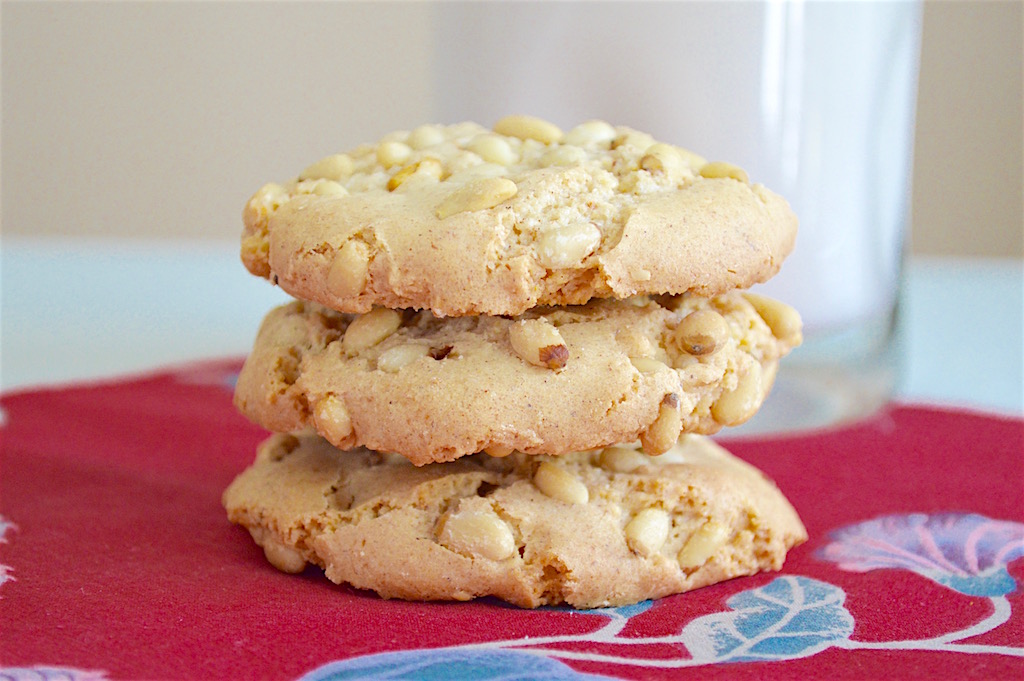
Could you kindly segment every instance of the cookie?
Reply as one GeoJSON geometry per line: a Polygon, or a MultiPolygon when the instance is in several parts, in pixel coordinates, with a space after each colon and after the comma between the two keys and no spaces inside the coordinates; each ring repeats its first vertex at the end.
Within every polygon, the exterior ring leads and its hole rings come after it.
{"type": "Polygon", "coordinates": [[[248,271],[273,281],[292,296],[345,312],[366,313],[374,306],[431,310],[438,316],[517,315],[537,305],[577,305],[594,298],[624,298],[639,294],[692,293],[709,296],[763,282],[775,274],[792,247],[798,222],[787,203],[762,185],[750,183],[745,172],[729,164],[712,162],[634,130],[593,120],[564,133],[548,121],[515,115],[499,121],[492,130],[470,122],[448,126],[426,125],[316,162],[288,183],[264,185],[245,206],[241,257],[248,271]]]}
{"type": "Polygon", "coordinates": [[[223,497],[230,520],[247,528],[274,567],[297,574],[309,563],[321,567],[331,581],[373,591],[386,598],[417,600],[464,600],[491,595],[526,608],[563,603],[580,608],[619,606],[682,592],[759,571],[780,569],[789,549],[806,540],[806,532],[794,509],[770,480],[705,437],[689,436],[662,457],[650,458],[627,446],[550,458],[514,454],[501,459],[479,454],[449,463],[415,467],[401,457],[359,449],[342,453],[317,436],[278,434],[262,445],[255,463],[230,485],[223,497]]]}
{"type": "Polygon", "coordinates": [[[771,386],[779,359],[801,341],[800,317],[792,308],[760,295],[734,292],[708,299],[690,295],[624,300],[594,300],[582,306],[537,308],[517,317],[480,316],[439,318],[427,311],[401,312],[379,307],[364,316],[339,313],[315,304],[297,301],[274,310],[266,317],[236,385],[235,402],[242,413],[269,430],[288,433],[311,427],[342,450],[359,446],[402,455],[417,465],[453,460],[480,451],[555,455],[639,439],[648,453],[660,453],[675,443],[681,432],[714,433],[724,426],[741,424],[757,410],[771,386]]]}

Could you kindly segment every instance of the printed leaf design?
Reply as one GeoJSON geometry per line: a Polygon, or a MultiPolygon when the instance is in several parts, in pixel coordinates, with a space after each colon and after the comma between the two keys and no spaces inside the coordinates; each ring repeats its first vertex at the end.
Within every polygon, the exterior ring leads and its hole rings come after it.
{"type": "Polygon", "coordinates": [[[847,640],[853,631],[854,619],[843,605],[846,593],[834,585],[801,576],[786,576],[777,578],[765,586],[733,595],[725,604],[732,610],[695,618],[683,628],[680,637],[694,659],[706,662],[726,662],[783,660],[810,656],[830,647],[834,642],[847,640]]]}
{"type": "Polygon", "coordinates": [[[578,672],[562,662],[544,656],[516,650],[469,648],[465,649],[441,649],[413,650],[371,655],[327,664],[302,677],[301,681],[393,680],[412,679],[419,681],[455,681],[459,680],[492,681],[527,679],[546,681],[607,679],[608,677],[578,672]]]}

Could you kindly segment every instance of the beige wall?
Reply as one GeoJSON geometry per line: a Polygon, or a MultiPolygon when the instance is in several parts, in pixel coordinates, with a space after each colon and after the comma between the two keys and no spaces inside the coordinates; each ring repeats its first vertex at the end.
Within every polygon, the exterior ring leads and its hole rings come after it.
{"type": "MultiPolygon", "coordinates": [[[[371,140],[392,129],[409,128],[432,117],[431,63],[433,7],[428,3],[166,3],[2,3],[2,233],[32,235],[60,234],[233,239],[238,235],[240,209],[251,192],[266,180],[286,178],[318,155],[371,140]]],[[[914,183],[912,248],[915,252],[1024,256],[1022,72],[1022,2],[926,2],[924,21],[914,183]]]]}
{"type": "Polygon", "coordinates": [[[962,0],[955,2],[926,2],[923,22],[915,153],[912,242],[915,250],[926,253],[943,254],[962,253],[1024,257],[1024,112],[1022,108],[1022,61],[1024,26],[1024,4],[1019,0],[980,2],[962,0]]]}

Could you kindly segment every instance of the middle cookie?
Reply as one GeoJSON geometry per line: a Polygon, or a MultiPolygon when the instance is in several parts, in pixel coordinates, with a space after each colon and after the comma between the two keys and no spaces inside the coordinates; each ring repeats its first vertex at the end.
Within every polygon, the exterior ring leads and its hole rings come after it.
{"type": "Polygon", "coordinates": [[[616,301],[599,299],[582,306],[537,308],[515,318],[486,316],[439,318],[427,311],[407,312],[378,308],[364,315],[342,314],[317,305],[298,301],[275,309],[266,318],[238,380],[234,401],[243,414],[271,431],[288,432],[312,428],[341,450],[361,446],[377,451],[399,453],[417,465],[453,460],[482,450],[500,457],[512,451],[552,455],[638,440],[649,454],[665,452],[685,432],[708,434],[745,421],[756,412],[771,387],[779,359],[801,342],[800,315],[786,305],[759,295],[735,292],[708,299],[689,295],[616,301]]]}

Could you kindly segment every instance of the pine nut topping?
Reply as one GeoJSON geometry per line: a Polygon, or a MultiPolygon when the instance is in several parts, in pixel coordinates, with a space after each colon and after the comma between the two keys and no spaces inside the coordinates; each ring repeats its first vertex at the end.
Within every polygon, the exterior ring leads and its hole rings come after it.
{"type": "Polygon", "coordinates": [[[653,358],[643,357],[631,357],[630,362],[636,369],[642,373],[654,373],[667,367],[665,363],[653,358]]]}
{"type": "Polygon", "coordinates": [[[486,177],[469,182],[445,197],[437,207],[436,214],[438,218],[443,219],[460,212],[483,210],[492,208],[513,197],[518,191],[518,187],[511,179],[500,177],[486,177]]]}
{"type": "Polygon", "coordinates": [[[563,226],[550,228],[541,233],[537,240],[537,251],[538,261],[547,268],[561,268],[581,264],[583,260],[597,249],[601,242],[602,234],[596,226],[590,223],[571,223],[563,226]]]}
{"type": "Polygon", "coordinates": [[[381,354],[377,361],[377,368],[382,371],[389,373],[396,373],[402,368],[421,358],[430,355],[430,348],[426,345],[409,343],[390,348],[381,354]]]}
{"type": "Polygon", "coordinates": [[[561,145],[552,148],[543,154],[539,161],[541,165],[550,167],[557,166],[570,167],[585,161],[587,155],[585,151],[578,147],[561,145]]]}
{"type": "Polygon", "coordinates": [[[711,408],[712,417],[719,423],[728,426],[738,425],[749,419],[759,408],[763,398],[762,377],[762,367],[757,361],[753,361],[739,378],[734,388],[720,395],[711,408]]]}
{"type": "Polygon", "coordinates": [[[367,281],[369,265],[369,248],[364,242],[357,240],[349,240],[339,250],[332,263],[327,275],[327,288],[334,295],[340,298],[348,298],[360,294],[363,290],[367,281]]]}
{"type": "Polygon", "coordinates": [[[702,177],[710,179],[729,178],[736,180],[743,183],[749,183],[749,179],[747,173],[742,168],[726,162],[715,161],[707,163],[700,167],[699,173],[702,177]]]}
{"type": "Polygon", "coordinates": [[[339,183],[332,180],[321,179],[315,181],[311,188],[311,193],[315,195],[328,197],[335,196],[345,196],[349,192],[339,183]]]}
{"type": "Polygon", "coordinates": [[[418,177],[431,178],[438,181],[442,176],[443,170],[441,163],[437,159],[431,158],[426,158],[416,163],[405,166],[395,173],[389,180],[386,186],[389,191],[393,191],[402,185],[408,180],[414,176],[418,177]]]}
{"type": "Polygon", "coordinates": [[[549,144],[560,141],[563,137],[563,133],[560,128],[552,123],[536,117],[521,115],[512,115],[501,119],[494,126],[494,131],[500,134],[525,140],[532,139],[545,144],[549,144]]]}
{"type": "Polygon", "coordinates": [[[586,504],[589,500],[589,492],[585,484],[562,467],[553,463],[545,461],[540,463],[533,477],[533,483],[542,493],[554,499],[573,504],[586,504]]]}
{"type": "Polygon", "coordinates": [[[671,520],[666,510],[655,508],[646,508],[637,513],[624,529],[626,541],[630,549],[641,556],[648,557],[655,553],[664,545],[671,527],[671,520]]]}
{"type": "Polygon", "coordinates": [[[512,556],[516,549],[515,539],[511,529],[497,514],[489,510],[462,510],[448,515],[444,520],[438,536],[439,542],[448,549],[469,557],[480,556],[489,560],[500,561],[512,556]]]}
{"type": "Polygon", "coordinates": [[[278,208],[289,200],[288,192],[280,185],[275,183],[267,183],[260,188],[251,198],[249,202],[249,207],[258,213],[268,214],[273,212],[278,208]]]}
{"type": "Polygon", "coordinates": [[[299,181],[314,179],[324,179],[339,182],[348,178],[353,173],[354,167],[353,160],[346,154],[335,154],[322,159],[309,166],[300,173],[298,177],[299,181]]]}
{"type": "Polygon", "coordinates": [[[346,330],[342,342],[342,348],[346,355],[351,357],[381,342],[392,334],[400,327],[402,319],[400,313],[387,308],[377,307],[367,313],[356,317],[350,324],[346,330]]]}
{"type": "Polygon", "coordinates": [[[504,166],[512,165],[519,160],[519,156],[504,137],[494,134],[487,133],[478,135],[471,139],[467,145],[468,150],[480,156],[484,161],[504,166]]]}
{"type": "Polygon", "coordinates": [[[569,352],[564,340],[557,328],[545,319],[539,318],[515,321],[509,328],[509,341],[515,353],[523,360],[533,365],[554,370],[562,369],[568,362],[569,352]]]}
{"type": "Polygon", "coordinates": [[[670,145],[662,143],[656,143],[647,149],[640,161],[640,167],[652,173],[661,173],[671,178],[675,178],[681,175],[685,167],[684,161],[676,149],[670,145]]]}
{"type": "Polygon", "coordinates": [[[562,141],[564,144],[585,147],[583,146],[608,144],[617,135],[614,127],[605,121],[597,120],[591,120],[578,125],[567,133],[562,141]]]}
{"type": "Polygon", "coordinates": [[[266,558],[270,564],[280,571],[289,574],[297,574],[302,572],[306,565],[306,561],[298,551],[286,545],[277,539],[265,533],[261,538],[261,544],[266,558]]]}
{"type": "Polygon", "coordinates": [[[424,149],[439,144],[445,140],[445,133],[438,125],[421,125],[415,129],[410,133],[406,142],[413,149],[424,149]]]}
{"type": "Polygon", "coordinates": [[[329,441],[337,446],[341,445],[352,433],[352,426],[349,412],[343,401],[334,395],[328,395],[317,402],[313,414],[317,430],[329,441]]]}
{"type": "Polygon", "coordinates": [[[606,470],[619,473],[630,473],[645,465],[651,463],[650,458],[634,448],[617,445],[603,448],[598,460],[599,465],[606,470]]]}
{"type": "Polygon", "coordinates": [[[393,141],[384,141],[377,147],[376,156],[378,163],[387,168],[400,164],[406,161],[413,151],[409,146],[401,142],[393,141]]]}
{"type": "Polygon", "coordinates": [[[640,436],[642,448],[647,454],[656,455],[662,454],[674,446],[678,441],[682,427],[682,420],[679,396],[673,392],[664,397],[660,405],[657,418],[640,436]]]}
{"type": "Polygon", "coordinates": [[[389,191],[393,191],[403,184],[403,183],[417,171],[418,164],[412,164],[402,168],[393,175],[388,181],[386,186],[389,191]]]}
{"type": "Polygon", "coordinates": [[[677,559],[681,567],[687,569],[699,568],[707,562],[725,543],[729,535],[728,529],[717,522],[709,520],[690,537],[679,552],[677,559]]]}
{"type": "Polygon", "coordinates": [[[494,458],[503,458],[509,456],[514,450],[511,446],[503,445],[499,445],[495,444],[488,447],[483,450],[486,454],[494,458]]]}
{"type": "Polygon", "coordinates": [[[416,164],[416,172],[425,177],[429,177],[439,181],[444,175],[445,170],[443,163],[438,159],[431,157],[425,157],[416,164]]]}
{"type": "Polygon", "coordinates": [[[646,133],[634,130],[627,130],[626,132],[617,135],[611,142],[610,147],[614,149],[625,146],[638,150],[645,150],[651,147],[655,142],[654,138],[650,135],[646,133]]]}
{"type": "Polygon", "coordinates": [[[724,346],[730,335],[729,326],[723,316],[713,310],[704,309],[694,311],[681,320],[673,333],[674,342],[680,349],[693,356],[704,356],[713,354],[724,346]]]}
{"type": "Polygon", "coordinates": [[[769,327],[775,337],[787,342],[797,344],[801,341],[802,333],[802,321],[798,312],[793,308],[777,300],[760,295],[744,292],[743,296],[752,306],[769,327]]]}

